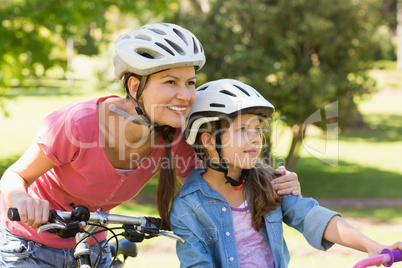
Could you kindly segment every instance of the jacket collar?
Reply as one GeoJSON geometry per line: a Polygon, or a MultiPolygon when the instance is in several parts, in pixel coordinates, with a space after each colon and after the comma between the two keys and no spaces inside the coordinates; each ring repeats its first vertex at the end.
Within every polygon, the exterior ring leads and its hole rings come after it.
{"type": "Polygon", "coordinates": [[[182,188],[179,193],[179,197],[183,197],[192,193],[198,191],[202,192],[205,195],[214,198],[225,200],[219,193],[209,187],[209,186],[204,180],[202,177],[202,173],[204,173],[206,169],[200,168],[195,168],[197,169],[193,170],[187,178],[182,188]]]}

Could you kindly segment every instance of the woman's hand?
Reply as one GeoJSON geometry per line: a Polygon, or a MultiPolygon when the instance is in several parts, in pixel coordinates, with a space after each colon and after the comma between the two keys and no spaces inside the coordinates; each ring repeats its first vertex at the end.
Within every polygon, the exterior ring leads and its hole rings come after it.
{"type": "Polygon", "coordinates": [[[31,227],[37,227],[48,221],[49,209],[49,201],[30,197],[27,190],[32,183],[43,174],[54,167],[53,163],[48,159],[40,146],[34,141],[28,149],[14,164],[9,167],[3,175],[0,181],[0,190],[8,206],[11,207],[17,208],[22,222],[31,227]]]}
{"type": "Polygon", "coordinates": [[[18,212],[20,217],[20,221],[27,225],[27,226],[35,228],[40,226],[44,223],[48,222],[49,214],[49,203],[47,200],[43,200],[26,196],[22,197],[20,195],[13,203],[14,207],[18,209],[18,212]]]}
{"type": "Polygon", "coordinates": [[[272,183],[275,190],[277,190],[278,194],[282,195],[291,194],[296,196],[301,194],[301,190],[300,183],[298,180],[298,177],[296,173],[287,171],[285,167],[284,166],[280,166],[275,170],[275,174],[281,175],[281,176],[273,180],[272,183]]]}

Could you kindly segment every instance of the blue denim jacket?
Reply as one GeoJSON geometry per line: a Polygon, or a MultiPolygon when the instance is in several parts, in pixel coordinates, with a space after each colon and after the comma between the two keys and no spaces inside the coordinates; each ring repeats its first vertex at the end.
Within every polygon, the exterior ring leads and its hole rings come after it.
{"type": "MultiPolygon", "coordinates": [[[[174,201],[170,219],[173,231],[184,239],[185,243],[177,242],[176,249],[182,267],[240,267],[230,206],[222,196],[208,186],[199,173],[203,169],[196,169],[189,176],[174,201]]],[[[339,214],[320,206],[314,199],[290,195],[284,195],[282,204],[275,210],[270,212],[265,218],[266,227],[260,228],[260,232],[272,251],[276,268],[288,267],[290,256],[283,234],[282,222],[296,229],[302,233],[311,246],[318,249],[326,250],[334,244],[323,239],[323,233],[328,223],[332,217],[339,214]]]]}

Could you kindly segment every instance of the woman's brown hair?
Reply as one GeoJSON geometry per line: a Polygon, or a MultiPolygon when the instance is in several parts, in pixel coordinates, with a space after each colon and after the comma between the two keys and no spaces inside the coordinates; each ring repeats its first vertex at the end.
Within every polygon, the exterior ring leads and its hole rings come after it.
{"type": "MultiPolygon", "coordinates": [[[[156,200],[156,204],[159,215],[162,220],[162,225],[166,226],[170,224],[169,218],[172,204],[174,197],[179,187],[178,179],[176,177],[174,163],[171,151],[171,149],[174,139],[175,134],[177,129],[172,127],[165,127],[161,133],[165,143],[165,153],[162,159],[161,165],[161,169],[159,175],[156,200]]],[[[129,73],[124,76],[123,83],[126,90],[128,100],[130,94],[127,83],[130,77],[135,76],[140,82],[142,77],[133,73],[129,73]]],[[[144,87],[145,90],[146,83],[144,87]]]]}
{"type": "Polygon", "coordinates": [[[169,218],[174,197],[179,187],[178,179],[176,177],[174,163],[171,151],[171,147],[173,142],[176,130],[175,128],[169,127],[162,132],[162,136],[165,142],[165,153],[162,160],[162,164],[159,176],[157,191],[156,203],[157,209],[162,220],[162,224],[170,225],[170,221],[169,218]]]}

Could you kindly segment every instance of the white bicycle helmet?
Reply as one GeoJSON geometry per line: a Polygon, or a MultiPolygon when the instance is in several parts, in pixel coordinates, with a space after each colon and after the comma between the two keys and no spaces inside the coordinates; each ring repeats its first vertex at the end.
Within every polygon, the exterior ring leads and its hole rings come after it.
{"type": "Polygon", "coordinates": [[[119,81],[126,73],[134,73],[141,76],[146,76],[164,70],[176,67],[195,66],[198,71],[205,63],[205,57],[203,47],[196,37],[189,31],[175,24],[163,23],[144,25],[143,27],[120,36],[115,43],[116,56],[114,57],[115,75],[119,81]]]}
{"type": "Polygon", "coordinates": [[[263,97],[260,93],[250,86],[243,83],[237,80],[229,79],[222,79],[206,83],[197,88],[196,97],[196,102],[192,107],[186,120],[184,128],[184,136],[188,144],[193,145],[200,127],[205,123],[219,120],[243,111],[248,113],[260,115],[266,117],[270,116],[274,110],[274,106],[263,97]]]}

